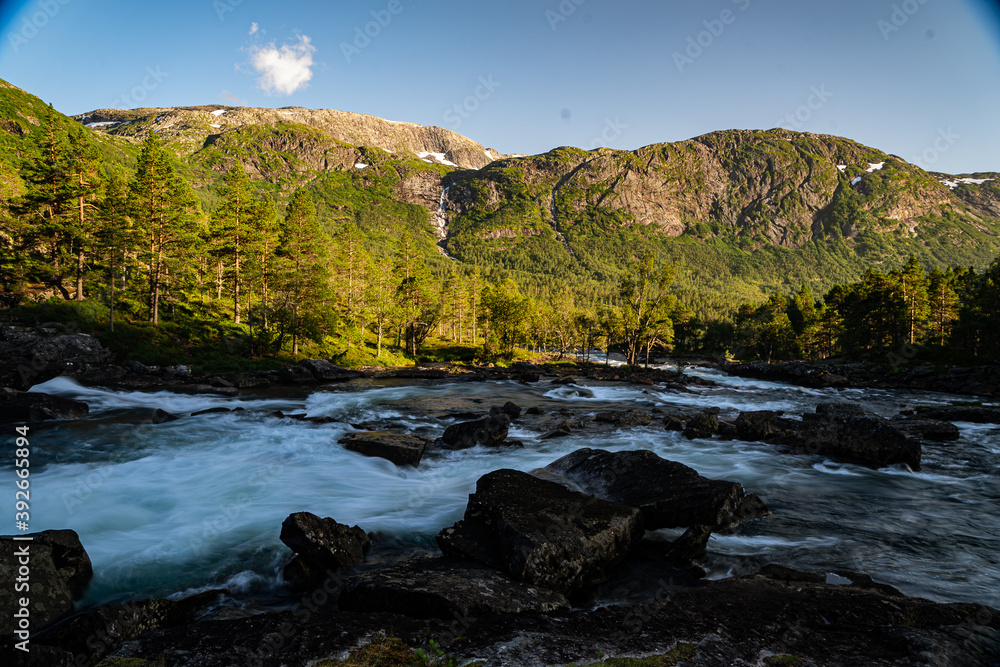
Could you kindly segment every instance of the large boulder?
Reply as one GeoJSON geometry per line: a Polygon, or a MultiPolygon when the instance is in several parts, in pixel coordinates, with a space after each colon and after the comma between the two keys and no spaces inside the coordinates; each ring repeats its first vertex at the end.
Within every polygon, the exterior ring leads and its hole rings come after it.
{"type": "Polygon", "coordinates": [[[637,509],[595,498],[523,472],[505,469],[492,472],[479,479],[476,490],[470,497],[463,520],[439,533],[437,541],[445,555],[470,559],[504,571],[520,581],[568,594],[604,579],[623,559],[644,534],[642,515],[637,509]]]}
{"type": "Polygon", "coordinates": [[[297,554],[310,570],[322,572],[329,570],[334,572],[363,562],[370,545],[370,537],[358,526],[351,527],[341,524],[330,518],[321,518],[306,511],[292,514],[283,522],[279,539],[297,554]]]}
{"type": "Polygon", "coordinates": [[[609,423],[619,427],[626,427],[645,426],[650,424],[652,420],[650,413],[637,410],[615,410],[597,413],[593,421],[604,423],[609,423]]]}
{"type": "Polygon", "coordinates": [[[175,627],[194,621],[198,614],[218,600],[225,591],[211,590],[177,601],[161,599],[141,600],[90,609],[46,630],[32,639],[32,652],[40,645],[69,652],[76,661],[68,664],[96,665],[122,643],[151,631],[175,627]]]}
{"type": "Polygon", "coordinates": [[[583,492],[604,500],[641,509],[647,530],[703,525],[718,530],[731,528],[748,519],[769,514],[766,506],[755,494],[747,495],[739,483],[705,478],[688,466],[662,458],[647,450],[616,452],[584,448],[565,456],[543,468],[548,473],[566,479],[583,492]]]}
{"type": "Polygon", "coordinates": [[[766,410],[764,411],[757,411],[741,412],[734,423],[736,430],[736,437],[741,440],[748,441],[764,441],[777,434],[781,434],[781,429],[778,424],[778,419],[784,413],[766,410]]]}
{"type": "Polygon", "coordinates": [[[853,461],[876,468],[901,463],[908,465],[915,470],[920,470],[921,444],[914,436],[930,439],[951,439],[954,435],[953,430],[927,423],[906,425],[898,422],[890,422],[878,416],[866,414],[860,405],[848,403],[822,403],[817,405],[816,412],[803,414],[801,420],[782,418],[779,413],[768,411],[744,412],[734,422],[739,439],[790,446],[801,453],[826,455],[853,461]]]}
{"type": "Polygon", "coordinates": [[[317,379],[309,369],[300,365],[283,368],[279,371],[277,376],[280,381],[287,384],[300,384],[317,382],[317,379]]]}
{"type": "Polygon", "coordinates": [[[55,335],[9,326],[0,329],[0,386],[6,386],[21,390],[26,390],[37,384],[50,380],[61,375],[77,375],[97,366],[109,364],[113,355],[95,338],[87,334],[55,335]]]}
{"type": "Polygon", "coordinates": [[[908,437],[888,421],[878,416],[861,414],[851,414],[818,412],[814,414],[805,414],[800,429],[775,442],[793,446],[808,453],[834,456],[876,468],[902,463],[915,470],[920,470],[922,452],[920,442],[908,437]]]}
{"type": "Polygon", "coordinates": [[[337,441],[347,449],[367,456],[384,458],[400,466],[407,465],[418,466],[426,448],[430,441],[415,435],[373,431],[368,431],[349,434],[337,441]]]}
{"type": "Polygon", "coordinates": [[[81,599],[93,575],[92,563],[76,532],[69,530],[51,530],[24,536],[33,537],[31,541],[15,540],[13,536],[0,536],[0,581],[6,582],[0,589],[0,607],[5,611],[0,618],[0,637],[9,638],[17,628],[13,614],[19,607],[20,598],[28,598],[32,632],[42,629],[73,610],[73,602],[81,599]],[[28,558],[30,592],[15,591],[22,558],[28,558]]]}
{"type": "Polygon", "coordinates": [[[707,439],[719,431],[719,420],[720,408],[711,408],[693,416],[686,424],[683,434],[687,439],[707,439]]]}
{"type": "Polygon", "coordinates": [[[34,392],[24,393],[9,389],[0,391],[0,422],[32,422],[61,419],[70,420],[86,418],[89,413],[89,407],[86,403],[47,394],[34,392]]]}
{"type": "Polygon", "coordinates": [[[501,413],[491,415],[483,419],[453,424],[446,429],[442,437],[442,442],[445,448],[454,450],[471,448],[477,446],[496,447],[501,445],[507,437],[511,420],[508,414],[501,413]]]}
{"type": "Polygon", "coordinates": [[[299,366],[309,371],[315,380],[323,382],[346,381],[364,375],[358,371],[338,367],[326,360],[307,360],[300,363],[299,366]]]}
{"type": "Polygon", "coordinates": [[[891,420],[891,425],[909,438],[939,442],[954,441],[959,439],[961,435],[960,430],[955,424],[945,421],[934,419],[921,419],[902,417],[898,417],[891,420]]]}
{"type": "Polygon", "coordinates": [[[918,416],[925,419],[933,419],[954,422],[987,423],[1000,424],[1000,408],[976,406],[920,406],[915,409],[918,416]]]}
{"type": "Polygon", "coordinates": [[[459,559],[429,557],[413,559],[352,577],[340,594],[339,605],[341,610],[364,612],[390,612],[418,618],[462,618],[521,613],[528,611],[552,611],[570,608],[568,600],[559,593],[517,582],[494,569],[459,559]]]}
{"type": "Polygon", "coordinates": [[[509,401],[502,406],[494,406],[490,408],[490,415],[494,415],[505,414],[509,417],[511,421],[518,419],[522,412],[522,408],[509,401]]]}

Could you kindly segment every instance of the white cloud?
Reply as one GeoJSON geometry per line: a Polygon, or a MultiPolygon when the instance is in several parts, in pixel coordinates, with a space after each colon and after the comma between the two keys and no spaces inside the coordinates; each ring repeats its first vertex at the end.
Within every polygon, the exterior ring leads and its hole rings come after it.
{"type": "Polygon", "coordinates": [[[259,27],[258,23],[254,22],[253,22],[250,28],[249,33],[251,36],[255,34],[259,31],[259,27]]]}
{"type": "Polygon", "coordinates": [[[301,35],[297,44],[285,44],[278,48],[272,43],[264,47],[257,47],[251,51],[251,62],[256,71],[261,74],[257,85],[268,94],[289,95],[306,87],[312,78],[313,54],[316,50],[308,36],[301,35]]]}

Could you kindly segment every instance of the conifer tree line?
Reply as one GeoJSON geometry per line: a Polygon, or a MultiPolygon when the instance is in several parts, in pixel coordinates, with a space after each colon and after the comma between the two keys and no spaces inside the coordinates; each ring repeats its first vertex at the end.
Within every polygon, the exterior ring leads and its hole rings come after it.
{"type": "Polygon", "coordinates": [[[206,213],[189,182],[181,175],[182,167],[154,134],[143,142],[134,173],[116,165],[102,164],[84,129],[62,129],[50,119],[20,171],[27,192],[11,201],[4,225],[7,240],[0,278],[8,291],[33,283],[49,284],[66,300],[98,302],[108,308],[108,327],[113,330],[116,321],[145,322],[158,327],[163,319],[192,318],[224,320],[247,331],[245,354],[256,357],[285,351],[298,355],[303,342],[321,343],[330,335],[349,346],[368,347],[377,358],[388,345],[413,357],[431,336],[463,345],[481,346],[483,359],[511,359],[519,346],[564,353],[614,345],[637,364],[671,340],[670,310],[677,304],[669,290],[674,268],[660,266],[648,256],[621,283],[618,298],[603,305],[590,304],[565,287],[534,299],[523,296],[517,283],[504,275],[484,276],[478,268],[452,264],[445,270],[430,268],[411,234],[400,234],[393,248],[371,249],[362,230],[352,220],[327,230],[320,222],[312,195],[305,187],[294,192],[284,207],[256,186],[237,163],[222,178],[216,210],[206,213]]]}
{"type": "Polygon", "coordinates": [[[430,338],[478,348],[483,360],[513,359],[519,348],[590,358],[592,351],[618,350],[631,365],[647,364],[665,352],[712,353],[728,350],[743,358],[911,358],[916,350],[958,351],[971,359],[992,360],[1000,356],[1000,260],[982,274],[966,268],[926,271],[914,258],[888,274],[870,269],[857,283],[836,286],[818,300],[806,286],[795,296],[774,295],[763,304],[743,304],[732,318],[707,318],[708,304],[681,304],[672,290],[677,267],[651,254],[635,258],[629,270],[598,297],[555,275],[531,297],[503,271],[488,274],[460,263],[429,263],[412,234],[400,233],[390,247],[376,247],[354,221],[323,224],[311,191],[302,187],[279,203],[236,164],[222,178],[216,209],[206,212],[174,155],[153,134],[143,142],[135,170],[102,162],[86,129],[61,127],[48,118],[20,168],[26,192],[10,201],[3,219],[0,281],[9,292],[31,283],[49,284],[66,300],[97,302],[107,308],[109,329],[121,321],[159,326],[162,321],[224,322],[243,331],[241,355],[255,357],[320,349],[332,339],[380,358],[387,347],[417,357],[430,338]]]}
{"type": "Polygon", "coordinates": [[[898,365],[920,355],[929,359],[984,363],[1000,360],[1000,258],[981,274],[970,268],[933,269],[928,272],[912,255],[902,267],[884,273],[870,268],[857,283],[834,286],[818,301],[806,285],[795,296],[775,295],[762,304],[743,304],[732,322],[706,321],[694,318],[680,323],[677,334],[679,346],[686,351],[713,352],[727,350],[742,359],[865,359],[898,365]]]}

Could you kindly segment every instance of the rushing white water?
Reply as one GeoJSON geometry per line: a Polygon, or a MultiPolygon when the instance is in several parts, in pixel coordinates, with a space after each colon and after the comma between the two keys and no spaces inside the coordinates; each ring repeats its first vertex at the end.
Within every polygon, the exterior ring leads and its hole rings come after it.
{"type": "MultiPolygon", "coordinates": [[[[447,400],[480,401],[483,409],[506,400],[551,411],[569,406],[577,417],[613,407],[647,410],[719,406],[730,416],[741,410],[777,409],[799,414],[826,400],[857,400],[878,414],[893,415],[906,405],[947,403],[957,397],[913,392],[813,390],[692,370],[721,384],[684,394],[659,388],[595,383],[561,386],[505,382],[419,385],[361,382],[299,394],[226,397],[111,391],[82,387],[67,379],[56,379],[34,390],[85,400],[92,408],[88,420],[37,427],[32,433],[32,530],[71,528],[78,532],[94,563],[95,576],[86,601],[93,604],[227,586],[238,596],[265,602],[280,591],[280,568],[291,555],[278,539],[281,523],[291,512],[308,511],[380,534],[375,557],[434,549],[433,535],[460,518],[478,477],[499,467],[531,471],[583,446],[615,451],[642,448],[693,467],[705,476],[737,481],[766,500],[774,515],[711,539],[707,564],[711,578],[751,571],[768,562],[786,562],[810,568],[862,570],[909,593],[946,601],[974,601],[998,606],[1000,534],[1000,481],[1000,426],[960,424],[961,441],[924,444],[924,470],[916,474],[902,467],[875,470],[818,456],[793,455],[768,444],[687,439],[658,425],[541,441],[537,433],[516,422],[510,436],[525,441],[524,449],[472,450],[428,455],[417,470],[349,452],[335,443],[355,423],[373,421],[436,438],[452,420],[438,416],[447,400]],[[180,420],[158,425],[136,423],[135,417],[158,408],[183,416],[180,420]],[[333,417],[344,422],[323,425],[274,417],[272,411],[333,417]],[[221,406],[245,411],[189,417],[190,412],[221,406]]],[[[6,460],[0,474],[3,488],[13,488],[14,470],[6,460]]],[[[12,512],[8,496],[2,509],[12,512]]]]}

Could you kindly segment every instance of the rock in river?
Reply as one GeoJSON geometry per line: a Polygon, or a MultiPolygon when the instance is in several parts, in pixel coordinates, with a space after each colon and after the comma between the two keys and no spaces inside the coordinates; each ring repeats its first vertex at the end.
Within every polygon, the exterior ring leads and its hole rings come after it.
{"type": "Polygon", "coordinates": [[[42,393],[25,393],[8,389],[0,393],[0,422],[33,422],[57,419],[67,419],[72,420],[85,418],[89,412],[89,406],[82,402],[42,393]]]}
{"type": "Polygon", "coordinates": [[[362,563],[370,545],[370,537],[358,526],[351,527],[341,524],[330,518],[322,518],[307,512],[300,512],[291,515],[283,522],[279,539],[297,554],[312,571],[335,571],[362,563]]]}
{"type": "Polygon", "coordinates": [[[661,458],[649,450],[614,452],[585,448],[565,456],[545,467],[546,472],[568,479],[583,492],[601,499],[641,509],[647,530],[702,525],[718,530],[731,528],[748,519],[769,514],[766,506],[755,494],[747,495],[740,483],[704,478],[687,465],[661,458]]]}
{"type": "Polygon", "coordinates": [[[15,603],[22,596],[30,600],[31,627],[33,631],[41,629],[73,610],[73,602],[81,599],[93,575],[91,561],[76,532],[71,530],[50,530],[24,537],[34,537],[32,541],[17,541],[11,536],[0,536],[0,579],[4,584],[0,589],[0,609],[5,610],[0,619],[0,634],[5,640],[15,632],[17,620],[13,618],[13,611],[19,607],[15,603]],[[15,591],[14,582],[25,549],[28,555],[30,570],[30,595],[15,591]]]}
{"type": "Polygon", "coordinates": [[[442,442],[447,449],[466,449],[480,445],[488,447],[500,446],[507,437],[511,419],[509,415],[504,413],[494,413],[483,419],[450,425],[445,431],[442,437],[442,442]]]}
{"type": "Polygon", "coordinates": [[[504,469],[492,472],[479,479],[475,493],[470,496],[464,519],[439,533],[437,541],[445,555],[470,559],[504,571],[520,581],[568,594],[605,578],[610,570],[617,566],[644,534],[642,515],[637,509],[595,498],[522,472],[504,469]]]}
{"type": "Polygon", "coordinates": [[[361,432],[349,434],[338,441],[347,449],[367,456],[384,458],[400,466],[407,465],[418,466],[429,441],[419,436],[386,432],[361,432]]]}
{"type": "Polygon", "coordinates": [[[635,410],[612,410],[614,411],[600,412],[595,417],[593,421],[612,424],[618,427],[624,427],[645,426],[650,424],[652,420],[651,415],[646,412],[635,410]]]}
{"type": "Polygon", "coordinates": [[[528,611],[550,611],[570,608],[568,600],[561,594],[514,581],[507,576],[491,568],[460,559],[425,557],[404,561],[391,566],[357,575],[349,580],[339,599],[339,609],[366,612],[393,612],[416,618],[461,618],[520,613],[528,611]]]}

